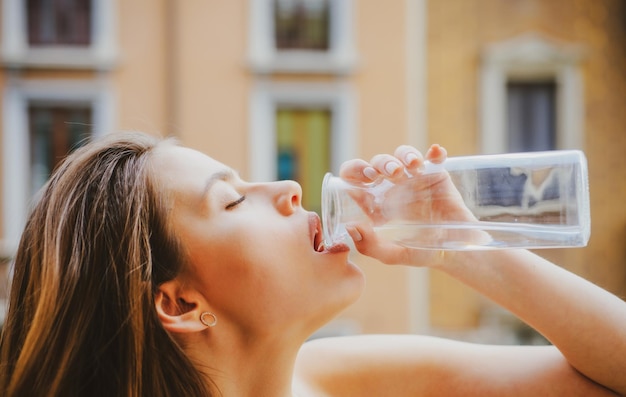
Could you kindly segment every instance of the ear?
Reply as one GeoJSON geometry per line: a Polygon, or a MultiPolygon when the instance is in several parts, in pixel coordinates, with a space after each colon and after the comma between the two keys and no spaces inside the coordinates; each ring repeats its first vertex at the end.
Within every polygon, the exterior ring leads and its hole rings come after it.
{"type": "Polygon", "coordinates": [[[200,309],[207,306],[202,296],[196,292],[182,287],[179,281],[175,280],[171,280],[160,285],[155,296],[155,305],[158,316],[165,329],[170,332],[175,333],[183,333],[203,331],[207,328],[200,320],[201,313],[205,310],[200,309]]]}

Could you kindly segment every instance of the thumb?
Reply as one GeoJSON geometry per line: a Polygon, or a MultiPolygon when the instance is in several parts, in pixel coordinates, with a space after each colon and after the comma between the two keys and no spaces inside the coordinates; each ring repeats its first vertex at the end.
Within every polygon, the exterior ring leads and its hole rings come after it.
{"type": "Polygon", "coordinates": [[[444,251],[440,250],[409,248],[380,237],[369,224],[347,225],[346,230],[354,242],[355,248],[362,254],[378,260],[383,263],[388,265],[397,264],[421,267],[435,267],[441,264],[445,259],[444,251]]]}
{"type": "Polygon", "coordinates": [[[386,264],[401,264],[406,263],[409,258],[409,249],[379,237],[375,232],[371,225],[367,224],[360,224],[346,226],[346,230],[354,242],[355,248],[362,254],[376,259],[386,264]]]}

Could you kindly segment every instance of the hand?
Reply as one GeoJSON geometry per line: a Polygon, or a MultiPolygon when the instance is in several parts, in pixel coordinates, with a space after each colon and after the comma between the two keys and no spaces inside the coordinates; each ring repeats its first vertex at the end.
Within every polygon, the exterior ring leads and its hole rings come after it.
{"type": "Polygon", "coordinates": [[[466,222],[476,220],[472,213],[466,208],[462,198],[451,180],[449,175],[443,168],[437,172],[425,172],[424,167],[425,160],[435,164],[442,164],[447,156],[445,149],[438,145],[432,145],[424,157],[418,150],[410,146],[402,145],[395,150],[394,155],[382,154],[376,155],[368,162],[358,159],[345,162],[341,167],[340,176],[349,183],[357,185],[388,183],[389,187],[385,192],[385,203],[394,203],[386,206],[374,205],[372,196],[364,193],[353,198],[371,218],[372,224],[360,223],[356,225],[348,225],[347,229],[354,241],[357,249],[363,254],[374,257],[385,263],[400,263],[427,266],[428,262],[441,257],[439,251],[431,251],[411,249],[378,237],[372,229],[372,225],[381,225],[400,215],[403,220],[418,223],[466,222]]]}

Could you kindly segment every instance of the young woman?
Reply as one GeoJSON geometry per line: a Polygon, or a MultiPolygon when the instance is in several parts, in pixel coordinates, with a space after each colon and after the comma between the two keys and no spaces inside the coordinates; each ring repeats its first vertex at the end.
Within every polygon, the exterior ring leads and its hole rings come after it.
{"type": "MultiPolygon", "coordinates": [[[[470,285],[526,320],[555,345],[547,347],[475,345],[420,336],[361,336],[325,339],[304,343],[311,334],[358,298],[363,288],[363,274],[348,258],[349,246],[322,249],[319,217],[301,207],[301,187],[293,182],[250,183],[241,180],[231,168],[196,151],[140,134],[116,134],[86,145],[69,156],[46,185],[28,221],[15,260],[10,305],[0,345],[0,396],[232,396],[236,397],[389,396],[599,396],[626,395],[626,304],[611,294],[527,251],[445,252],[418,251],[379,241],[369,228],[361,226],[348,230],[358,250],[385,263],[435,267],[470,285]]],[[[402,146],[392,155],[378,155],[369,162],[355,160],[344,163],[341,176],[357,184],[381,177],[402,179],[405,171],[417,174],[424,157],[413,147],[402,146]]],[[[448,201],[429,216],[445,217],[458,212],[467,216],[446,174],[434,182],[448,201]]],[[[445,160],[445,150],[435,145],[424,156],[436,162],[445,160]]]]}

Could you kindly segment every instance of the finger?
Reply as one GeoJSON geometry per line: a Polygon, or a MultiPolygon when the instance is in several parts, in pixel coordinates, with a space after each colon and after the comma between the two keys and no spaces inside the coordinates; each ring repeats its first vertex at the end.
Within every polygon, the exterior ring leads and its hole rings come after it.
{"type": "Polygon", "coordinates": [[[360,159],[355,159],[344,162],[341,166],[339,174],[341,178],[349,182],[356,183],[368,183],[373,181],[378,178],[379,174],[368,162],[360,159]]]}
{"type": "Polygon", "coordinates": [[[433,144],[429,149],[426,154],[426,159],[432,162],[433,163],[442,163],[446,160],[447,156],[447,152],[445,148],[437,144],[433,144]]]}
{"type": "Polygon", "coordinates": [[[386,264],[400,264],[405,262],[407,257],[407,249],[391,242],[380,238],[377,236],[370,224],[360,224],[358,225],[352,225],[345,227],[348,233],[354,241],[355,248],[362,254],[376,259],[386,264]]]}
{"type": "Polygon", "coordinates": [[[395,157],[402,161],[405,166],[410,169],[417,169],[423,164],[424,160],[422,153],[415,148],[411,146],[407,145],[401,145],[396,149],[394,153],[395,157]]]}
{"type": "Polygon", "coordinates": [[[387,154],[379,154],[370,159],[370,164],[381,174],[389,178],[397,177],[403,174],[404,166],[402,162],[395,157],[391,155],[387,154]]]}
{"type": "Polygon", "coordinates": [[[389,265],[397,264],[415,266],[419,267],[426,266],[436,266],[440,265],[446,260],[446,256],[456,254],[453,250],[446,255],[444,251],[440,250],[431,250],[411,249],[380,238],[369,225],[365,224],[347,226],[346,229],[354,242],[355,247],[361,254],[369,256],[389,265]]]}

